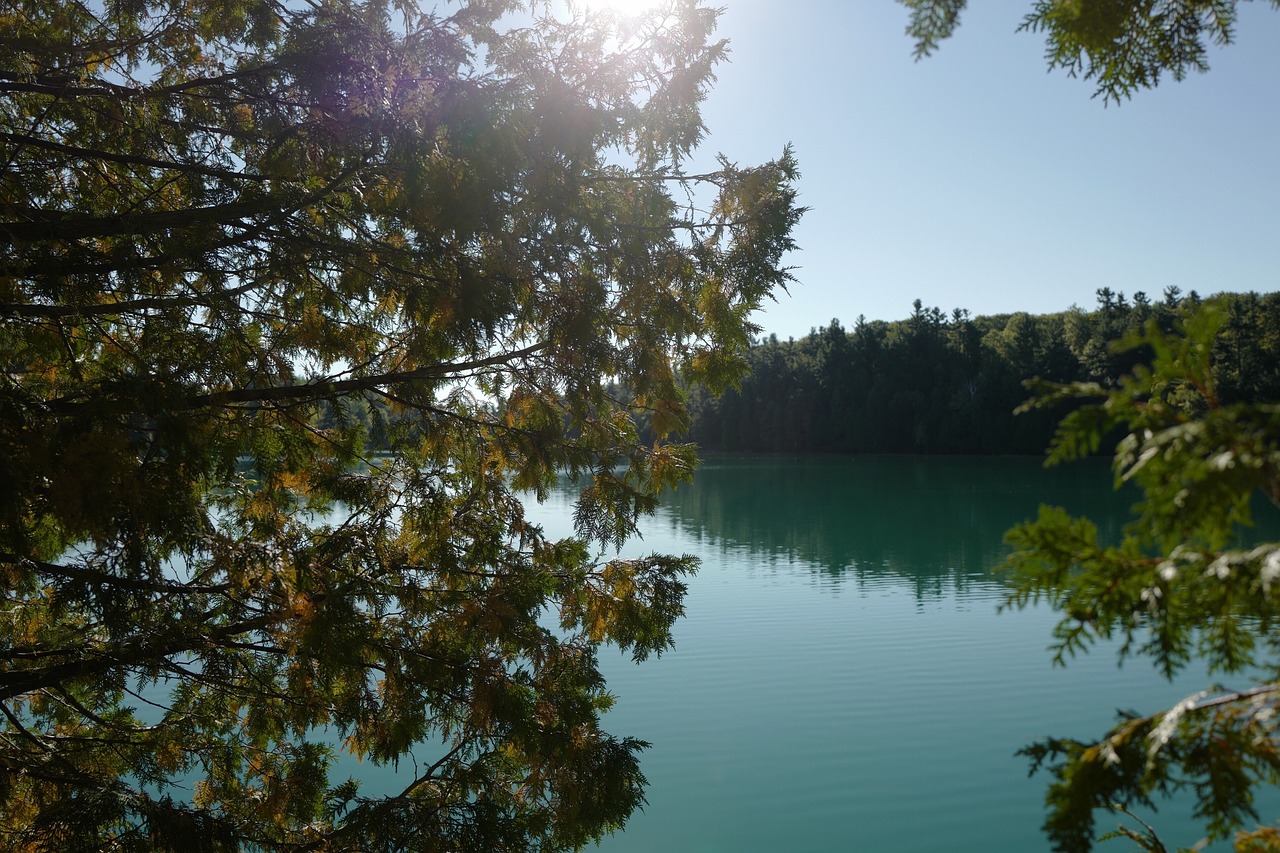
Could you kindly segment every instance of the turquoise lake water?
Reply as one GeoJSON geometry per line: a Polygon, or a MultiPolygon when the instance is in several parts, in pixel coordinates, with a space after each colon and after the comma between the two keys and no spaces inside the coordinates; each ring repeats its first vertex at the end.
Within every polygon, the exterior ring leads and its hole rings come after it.
{"type": "MultiPolygon", "coordinates": [[[[603,655],[606,675],[619,703],[605,718],[608,730],[652,742],[642,764],[649,781],[648,806],[599,848],[607,853],[635,851],[1032,851],[1049,849],[1040,831],[1045,773],[1028,778],[1028,763],[1014,752],[1044,735],[1095,737],[1110,727],[1117,707],[1153,712],[1208,684],[1204,672],[1190,672],[1171,685],[1138,660],[1118,669],[1113,651],[1104,648],[1057,669],[1046,650],[1056,615],[1044,608],[997,613],[1004,586],[991,570],[1004,553],[1001,536],[1009,526],[1034,515],[1041,501],[1089,514],[1114,535],[1135,495],[1113,493],[1106,464],[1081,464],[1045,471],[1036,459],[874,458],[712,459],[692,483],[671,494],[624,553],[672,552],[698,554],[703,568],[690,583],[686,617],[677,625],[675,650],[639,665],[609,649],[603,655]]],[[[1200,839],[1186,801],[1177,801],[1148,817],[1172,849],[1200,839]]],[[[563,489],[531,512],[551,532],[568,534],[574,493],[563,489]]],[[[1101,843],[1101,851],[1132,849],[1127,841],[1101,843]]],[[[1116,817],[1100,814],[1100,831],[1115,825],[1116,817]]]]}

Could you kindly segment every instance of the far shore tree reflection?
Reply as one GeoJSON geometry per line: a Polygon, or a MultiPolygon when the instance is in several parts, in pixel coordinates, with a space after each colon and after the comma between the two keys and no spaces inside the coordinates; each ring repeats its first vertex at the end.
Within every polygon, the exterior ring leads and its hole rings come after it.
{"type": "Polygon", "coordinates": [[[1106,462],[1046,470],[1038,458],[875,456],[845,457],[759,457],[711,456],[705,460],[694,481],[664,495],[663,502],[682,526],[720,541],[722,547],[742,547],[790,561],[804,561],[834,581],[877,582],[891,575],[910,583],[920,596],[934,597],[944,589],[1001,582],[991,571],[1004,555],[1003,532],[1013,525],[1034,516],[1041,502],[1088,510],[1098,518],[1104,536],[1117,537],[1123,513],[1134,496],[1111,489],[1111,475],[1106,462]]]}

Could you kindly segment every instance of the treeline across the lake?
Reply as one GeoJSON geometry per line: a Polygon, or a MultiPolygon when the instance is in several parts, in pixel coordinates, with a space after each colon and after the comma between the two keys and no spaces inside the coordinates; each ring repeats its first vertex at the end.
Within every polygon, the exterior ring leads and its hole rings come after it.
{"type": "MultiPolygon", "coordinates": [[[[949,314],[916,301],[908,319],[893,322],[858,320],[848,330],[837,320],[799,340],[782,341],[772,336],[750,350],[751,371],[738,389],[717,398],[696,387],[689,394],[691,424],[687,437],[705,450],[738,452],[929,453],[960,454],[1042,454],[1063,411],[1039,410],[1017,415],[1013,411],[1029,396],[1024,381],[1036,377],[1055,382],[1095,381],[1109,386],[1150,354],[1140,349],[1117,349],[1115,344],[1153,320],[1166,332],[1208,300],[1171,286],[1157,301],[1140,292],[1129,297],[1106,288],[1097,291],[1097,308],[1042,315],[1021,313],[974,317],[960,308],[949,314]]],[[[1215,381],[1222,401],[1280,401],[1280,293],[1214,295],[1227,318],[1215,344],[1215,381]]]]}

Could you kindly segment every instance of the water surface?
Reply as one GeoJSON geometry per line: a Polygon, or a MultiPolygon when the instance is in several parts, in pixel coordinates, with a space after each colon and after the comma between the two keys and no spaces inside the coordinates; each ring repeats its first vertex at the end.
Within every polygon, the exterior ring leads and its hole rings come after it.
{"type": "MultiPolygon", "coordinates": [[[[602,656],[610,687],[620,700],[605,720],[610,731],[652,741],[642,766],[650,781],[647,808],[601,847],[605,851],[1022,851],[1049,849],[1040,831],[1045,773],[1028,780],[1026,760],[1013,754],[1023,745],[1045,735],[1096,737],[1113,722],[1116,708],[1154,711],[1205,685],[1203,671],[1168,684],[1140,661],[1118,669],[1113,652],[1103,649],[1056,669],[1046,648],[1056,616],[1045,608],[996,613],[1005,588],[991,569],[1003,557],[1002,533],[1047,502],[1093,516],[1106,536],[1116,536],[1134,494],[1115,494],[1107,465],[1086,463],[1045,471],[1036,459],[872,458],[724,458],[708,460],[693,483],[672,493],[626,552],[695,553],[703,567],[690,584],[686,617],[676,626],[676,650],[639,665],[607,649],[602,656]]],[[[1152,819],[1168,843],[1188,846],[1200,837],[1185,801],[1166,806],[1152,819]]],[[[567,533],[574,493],[566,488],[532,511],[549,531],[567,533]]],[[[1114,841],[1099,850],[1130,850],[1128,842],[1114,841]]],[[[1101,814],[1102,828],[1116,821],[1101,814]]]]}

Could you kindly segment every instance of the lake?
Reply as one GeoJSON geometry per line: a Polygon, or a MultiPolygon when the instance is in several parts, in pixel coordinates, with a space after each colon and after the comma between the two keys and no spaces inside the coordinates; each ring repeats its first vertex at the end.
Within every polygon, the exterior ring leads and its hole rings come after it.
{"type": "MultiPolygon", "coordinates": [[[[686,616],[675,628],[676,649],[639,665],[608,649],[601,658],[617,706],[605,717],[608,731],[651,741],[642,766],[650,782],[647,807],[599,848],[606,853],[634,851],[1029,851],[1049,849],[1040,831],[1047,773],[1028,778],[1026,760],[1013,754],[1024,744],[1047,735],[1095,737],[1108,728],[1118,707],[1153,712],[1208,684],[1204,672],[1192,672],[1170,685],[1140,660],[1118,669],[1113,651],[1103,648],[1056,669],[1046,648],[1056,616],[1045,607],[996,614],[1005,589],[991,569],[1003,557],[1002,533],[1047,502],[1093,516],[1106,535],[1116,536],[1134,494],[1115,494],[1106,463],[1088,462],[1045,471],[1037,458],[712,458],[691,483],[670,494],[624,553],[689,552],[702,558],[701,572],[690,580],[686,616]]],[[[1184,800],[1163,807],[1151,820],[1170,846],[1189,845],[1201,837],[1184,800]]],[[[564,488],[530,512],[551,533],[568,535],[574,492],[564,488]]],[[[1127,841],[1099,844],[1102,851],[1132,849],[1127,841]]],[[[1115,826],[1115,817],[1099,813],[1100,828],[1115,826]]]]}

